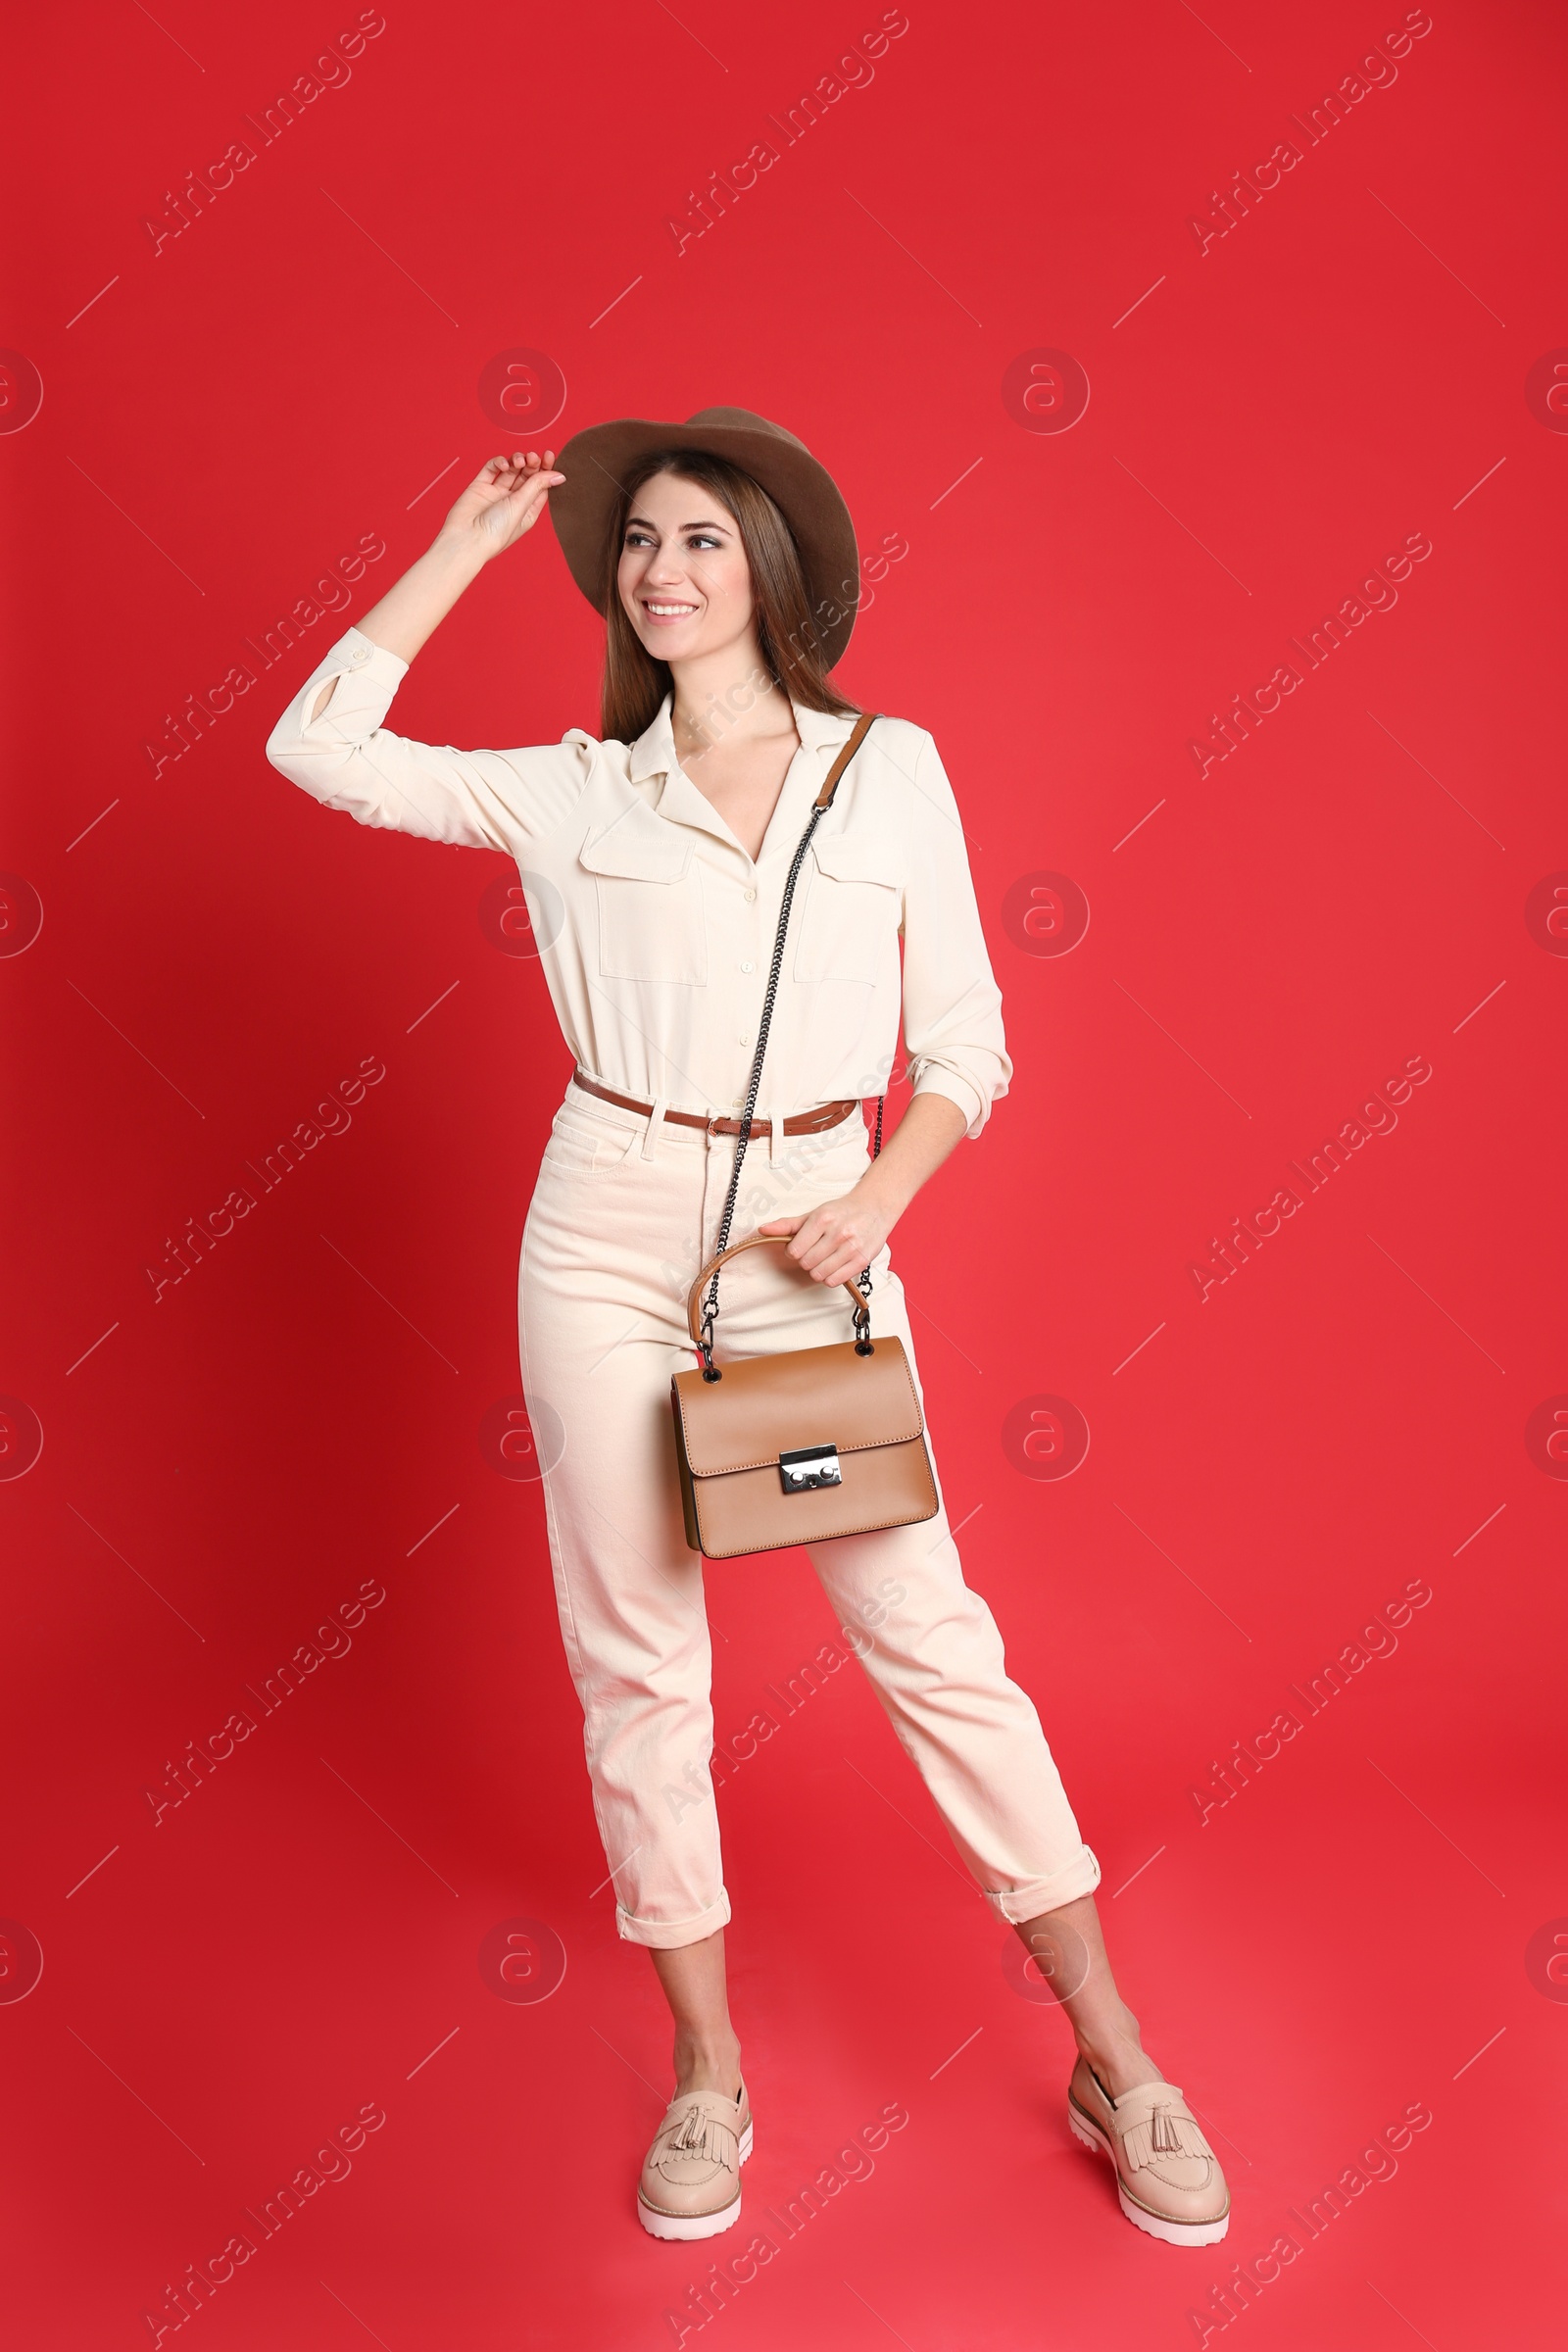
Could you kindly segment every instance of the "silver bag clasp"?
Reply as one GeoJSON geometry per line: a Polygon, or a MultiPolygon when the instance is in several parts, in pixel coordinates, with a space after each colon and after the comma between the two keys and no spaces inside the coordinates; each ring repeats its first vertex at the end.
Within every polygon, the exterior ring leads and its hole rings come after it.
{"type": "Polygon", "coordinates": [[[842,1474],[837,1446],[828,1444],[783,1451],[778,1458],[784,1492],[788,1494],[801,1493],[822,1488],[842,1486],[842,1474]]]}

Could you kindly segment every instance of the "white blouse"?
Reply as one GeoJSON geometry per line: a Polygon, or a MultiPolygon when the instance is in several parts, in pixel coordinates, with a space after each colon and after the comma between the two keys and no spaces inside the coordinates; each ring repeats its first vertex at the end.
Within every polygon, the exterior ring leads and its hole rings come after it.
{"type": "MultiPolygon", "coordinates": [[[[270,761],[314,798],[367,824],[514,857],[555,1011],[579,1067],[613,1089],[668,1108],[730,1115],[743,1105],[787,872],[818,788],[855,722],[793,705],[800,742],[756,861],[677,761],[668,701],[631,746],[570,728],[559,745],[464,752],[401,738],[380,724],[410,664],[351,626],[319,662],[278,720],[266,746],[270,761]],[[328,677],[339,681],[321,717],[305,716],[328,677]]],[[[953,1100],[976,1136],[1010,1080],[998,989],[987,953],[955,797],[930,734],[905,720],[880,717],[844,775],[798,877],[757,1112],[777,1119],[836,1098],[864,1100],[884,1091],[896,1051],[901,1005],[912,1087],[953,1100]]]]}

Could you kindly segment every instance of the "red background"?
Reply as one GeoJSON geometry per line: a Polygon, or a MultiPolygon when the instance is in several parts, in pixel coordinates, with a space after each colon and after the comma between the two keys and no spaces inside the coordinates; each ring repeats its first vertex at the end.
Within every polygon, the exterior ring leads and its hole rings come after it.
{"type": "MultiPolygon", "coordinates": [[[[295,793],[262,757],[270,723],[334,638],[428,542],[452,494],[504,440],[475,396],[485,364],[515,345],[548,353],[568,386],[560,427],[734,401],[789,423],[842,481],[865,547],[903,535],[840,674],[853,695],[931,728],[960,797],[1017,1074],[981,1144],[960,1150],[899,1229],[949,1504],[1105,1869],[1101,1911],[1148,2046],[1215,2131],[1235,2195],[1225,2246],[1179,2252],[1136,2234],[1062,2120],[1067,2030],[1008,1985],[1004,1945],[857,1671],[831,1678],[724,1793],[734,2003],[759,2119],[748,2210],[782,2204],[891,2101],[909,2123],[688,2345],[956,2348],[1196,2343],[1188,2316],[1415,2101],[1433,2123],[1231,2323],[1260,2348],[1546,2343],[1562,1999],[1543,1956],[1568,1909],[1548,1752],[1560,1690],[1562,1468],[1525,1427],[1567,1384],[1560,1249],[1562,945],[1526,903],[1568,860],[1547,675],[1560,651],[1563,422],[1526,377],[1562,344],[1563,21],[1545,5],[1435,6],[1430,32],[1315,145],[1291,129],[1404,15],[1332,0],[1296,20],[1239,0],[1074,11],[910,0],[907,31],[683,253],[664,223],[880,19],[876,6],[602,5],[545,14],[398,0],[351,69],[160,251],[144,226],[355,19],[291,1],[256,17],[167,0],[14,23],[6,200],[26,224],[0,332],[41,374],[43,407],[0,448],[13,533],[10,901],[8,1017],[13,1133],[2,1387],[39,1419],[42,1455],[5,1490],[3,1913],[38,1941],[42,1980],[0,2009],[10,2332],[61,2348],[148,2343],[147,2312],[367,2102],[385,2126],[189,2323],[207,2348],[672,2344],[665,2311],[746,2240],[656,2245],[635,2225],[632,2179],[668,2090],[668,2028],[647,1960],[614,1939],[534,1486],[497,1476],[478,1432],[517,1384],[514,1268],[533,1171],[568,1068],[536,963],[497,953],[476,908],[506,861],[359,829],[295,793]],[[367,1055],[386,1065],[352,1120],[156,1304],[146,1268],[367,1055]],[[1413,1055],[1433,1075],[1233,1279],[1200,1298],[1189,1266],[1413,1055]],[[1200,777],[1187,746],[1414,532],[1433,552],[1236,753],[1200,777]],[[389,551],[332,615],[156,775],[144,747],[367,532],[389,551]],[[387,1594],[336,1657],[156,1824],[146,1790],[368,1580],[387,1594]],[[1414,1579],[1433,1598],[1237,1796],[1202,1820],[1190,1790],[1414,1579]],[[568,1969],[548,2001],[501,2000],[476,1964],[486,1935],[521,1915],[561,1937],[568,1969]],[[1040,347],[1072,355],[1092,396],[1069,431],[1026,430],[1003,377],[1040,347]],[[1068,1478],[1026,1476],[1006,1417],[1046,1394],[1086,1416],[1089,1455],[1068,1478]],[[1007,893],[1041,870],[1072,878],[1092,919],[1070,954],[1035,954],[1007,893]],[[1302,160],[1203,252],[1188,219],[1289,137],[1302,160]]],[[[416,665],[390,723],[439,742],[516,744],[595,723],[600,630],[544,528],[485,576],[416,665]]],[[[721,1736],[832,1632],[804,1556],[710,1570],[721,1736]]],[[[9,1930],[0,1991],[23,1985],[28,1942],[9,1930]]]]}

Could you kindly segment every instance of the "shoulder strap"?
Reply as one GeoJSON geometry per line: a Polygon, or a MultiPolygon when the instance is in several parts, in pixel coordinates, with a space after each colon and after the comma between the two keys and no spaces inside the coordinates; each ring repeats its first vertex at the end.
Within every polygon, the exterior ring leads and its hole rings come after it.
{"type": "Polygon", "coordinates": [[[834,762],[813,804],[813,809],[822,810],[831,806],[839,781],[875,720],[877,713],[861,713],[834,762]]]}
{"type": "Polygon", "coordinates": [[[722,1377],[712,1359],[713,1320],[717,1313],[718,1264],[727,1250],[744,1158],[748,1148],[776,994],[781,973],[786,933],[797,880],[808,845],[821,815],[830,807],[840,780],[879,714],[862,712],[834,761],[814,801],[807,826],[796,849],[784,886],[781,908],[733,1168],[721,1216],[708,1296],[702,1312],[700,1345],[706,1381],[722,1377]]]}

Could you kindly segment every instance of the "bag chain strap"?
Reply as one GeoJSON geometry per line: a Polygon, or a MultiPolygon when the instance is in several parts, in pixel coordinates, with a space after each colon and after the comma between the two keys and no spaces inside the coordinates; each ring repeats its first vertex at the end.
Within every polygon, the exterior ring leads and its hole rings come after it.
{"type": "MultiPolygon", "coordinates": [[[[781,908],[732,1171],[713,1254],[717,1255],[727,1249],[745,1155],[748,1148],[782,962],[787,928],[796,883],[818,820],[832,803],[832,793],[817,801],[797,848],[784,886],[781,908]]],[[[718,1271],[716,1267],[702,1308],[700,1348],[705,1382],[713,1382],[723,1377],[713,1361],[714,1319],[718,1310],[718,1271]]],[[[869,1351],[869,1304],[853,1314],[858,1351],[869,1351]]],[[[873,1158],[881,1152],[885,1095],[878,1098],[873,1158]]],[[[872,1287],[869,1262],[856,1279],[868,1302],[872,1287]]],[[[847,747],[844,766],[869,727],[868,718],[847,747]]],[[[832,778],[834,792],[839,778],[832,778]]]]}

